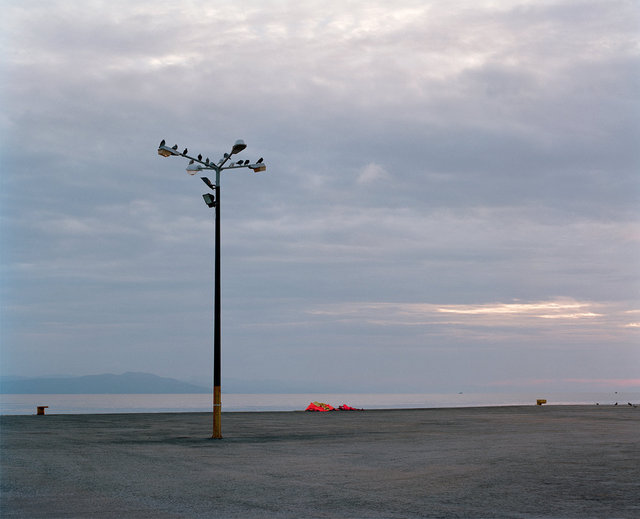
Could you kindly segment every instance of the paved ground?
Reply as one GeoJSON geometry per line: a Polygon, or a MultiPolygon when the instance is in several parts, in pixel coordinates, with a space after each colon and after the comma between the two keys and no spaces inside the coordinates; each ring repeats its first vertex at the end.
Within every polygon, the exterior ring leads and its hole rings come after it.
{"type": "Polygon", "coordinates": [[[1,416],[1,486],[0,515],[4,518],[179,518],[188,517],[227,518],[321,518],[640,518],[640,408],[600,406],[513,407],[316,413],[223,413],[223,440],[210,440],[210,414],[152,414],[1,416]]]}

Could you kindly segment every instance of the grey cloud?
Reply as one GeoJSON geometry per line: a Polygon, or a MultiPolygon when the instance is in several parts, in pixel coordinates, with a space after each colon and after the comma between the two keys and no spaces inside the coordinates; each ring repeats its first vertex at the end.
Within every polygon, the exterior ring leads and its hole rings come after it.
{"type": "MultiPolygon", "coordinates": [[[[154,150],[162,137],[215,160],[239,137],[250,145],[242,157],[267,159],[267,173],[225,172],[222,191],[225,362],[231,378],[257,376],[266,364],[282,379],[297,371],[311,380],[378,377],[385,362],[408,375],[389,374],[388,389],[404,377],[415,390],[426,377],[441,383],[485,370],[476,383],[489,384],[510,368],[523,377],[585,378],[578,368],[548,370],[544,361],[560,363],[576,355],[573,342],[527,325],[526,363],[505,342],[489,347],[501,329],[452,329],[441,325],[411,330],[399,323],[384,330],[361,323],[328,321],[308,313],[320,304],[383,302],[453,304],[546,300],[557,297],[617,303],[632,310],[638,291],[637,203],[638,199],[637,36],[631,2],[567,2],[503,4],[401,2],[393,5],[284,2],[266,9],[259,1],[238,5],[227,2],[96,4],[82,6],[62,1],[8,6],[6,17],[3,99],[8,109],[2,119],[3,217],[3,272],[12,280],[4,290],[3,370],[17,374],[31,366],[42,373],[137,370],[208,379],[213,239],[213,215],[199,199],[205,185],[184,173],[185,161],[158,157],[154,150]],[[337,356],[363,366],[328,375],[337,356]]],[[[617,350],[629,366],[638,363],[627,334],[617,350]]],[[[586,360],[611,375],[617,372],[597,351],[586,360]]],[[[595,351],[600,344],[582,327],[575,335],[595,351]]]]}

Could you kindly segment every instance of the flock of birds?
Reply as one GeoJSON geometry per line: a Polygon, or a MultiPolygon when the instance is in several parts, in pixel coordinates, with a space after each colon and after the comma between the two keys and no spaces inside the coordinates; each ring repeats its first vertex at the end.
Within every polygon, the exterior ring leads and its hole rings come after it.
{"type": "MultiPolygon", "coordinates": [[[[250,160],[243,160],[245,161],[240,160],[235,163],[231,163],[231,166],[235,165],[240,166],[245,166],[250,164],[250,160]]],[[[186,148],[182,151],[182,155],[185,156],[188,154],[188,148],[186,148]]],[[[166,146],[166,141],[163,139],[160,143],[160,147],[166,146]]],[[[179,150],[178,149],[178,145],[176,144],[170,148],[175,151],[179,150]]],[[[198,154],[197,159],[202,163],[203,156],[200,154],[198,154]]],[[[207,165],[211,164],[209,158],[207,157],[204,162],[207,165]]],[[[264,161],[262,156],[255,164],[260,164],[264,161]]],[[[228,158],[228,154],[225,153],[224,158],[228,158]]],[[[195,162],[192,158],[190,164],[195,162]]]]}
{"type": "MultiPolygon", "coordinates": [[[[636,408],[639,406],[634,404],[633,404],[630,402],[629,402],[626,404],[630,407],[636,408]]],[[[617,401],[612,405],[617,406],[619,405],[617,401]]],[[[600,405],[599,402],[596,402],[596,405],[600,405]]],[[[614,394],[618,394],[617,390],[614,394]]]]}

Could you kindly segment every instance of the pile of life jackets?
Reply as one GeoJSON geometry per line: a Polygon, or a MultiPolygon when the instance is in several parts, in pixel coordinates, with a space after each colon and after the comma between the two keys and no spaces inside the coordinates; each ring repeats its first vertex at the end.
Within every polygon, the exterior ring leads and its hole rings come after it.
{"type": "Polygon", "coordinates": [[[337,409],[332,406],[328,404],[314,401],[309,404],[305,411],[319,412],[340,411],[357,411],[362,409],[357,409],[344,404],[338,407],[337,409]]]}

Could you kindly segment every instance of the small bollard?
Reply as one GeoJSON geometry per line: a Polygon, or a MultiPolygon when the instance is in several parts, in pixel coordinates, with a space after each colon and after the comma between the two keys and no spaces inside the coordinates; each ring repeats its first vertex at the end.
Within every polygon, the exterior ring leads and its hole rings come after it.
{"type": "Polygon", "coordinates": [[[37,406],[37,415],[45,415],[45,409],[49,407],[47,406],[37,406]]]}
{"type": "Polygon", "coordinates": [[[539,407],[540,406],[547,403],[547,400],[545,399],[537,399],[536,403],[539,407]]]}

